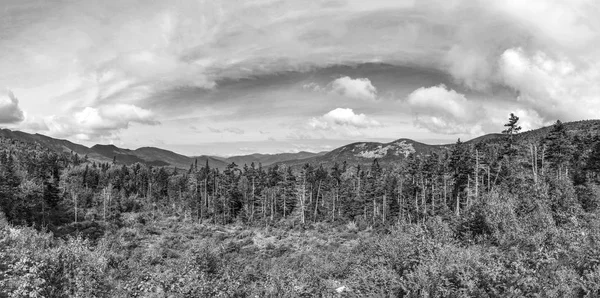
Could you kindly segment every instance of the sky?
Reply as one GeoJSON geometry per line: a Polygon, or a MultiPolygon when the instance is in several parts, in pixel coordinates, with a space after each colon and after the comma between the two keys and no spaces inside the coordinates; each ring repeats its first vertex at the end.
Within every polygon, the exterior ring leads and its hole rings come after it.
{"type": "Polygon", "coordinates": [[[154,146],[189,155],[226,155],[330,150],[353,141],[391,141],[402,137],[433,144],[446,143],[501,131],[511,112],[519,116],[524,131],[556,122],[600,118],[600,3],[595,0],[508,0],[504,1],[462,0],[317,0],[247,0],[243,1],[195,0],[0,0],[0,99],[0,127],[44,134],[90,146],[98,143],[130,148],[154,146]]]}

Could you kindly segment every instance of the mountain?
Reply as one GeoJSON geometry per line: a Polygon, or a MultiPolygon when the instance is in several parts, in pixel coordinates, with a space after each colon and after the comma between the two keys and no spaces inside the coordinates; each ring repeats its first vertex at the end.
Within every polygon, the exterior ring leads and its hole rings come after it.
{"type": "MultiPolygon", "coordinates": [[[[331,166],[336,162],[341,164],[345,161],[349,164],[353,164],[370,165],[376,157],[381,164],[387,164],[400,161],[405,158],[411,153],[419,155],[426,155],[435,152],[440,152],[450,148],[455,144],[430,145],[407,139],[400,139],[389,143],[367,142],[361,142],[345,145],[325,154],[304,159],[297,159],[280,162],[275,164],[283,164],[296,167],[307,163],[315,165],[320,165],[331,166]]],[[[581,120],[583,121],[567,122],[563,123],[568,134],[581,136],[589,134],[596,136],[600,136],[600,120],[581,120]]],[[[552,125],[524,132],[516,136],[516,141],[523,144],[532,143],[537,143],[543,140],[552,129],[552,125]]],[[[499,133],[491,133],[470,140],[464,141],[465,144],[474,145],[481,143],[497,143],[504,142],[506,135],[499,133]]]]}
{"type": "Polygon", "coordinates": [[[139,162],[154,166],[166,166],[175,167],[183,169],[188,169],[191,165],[197,161],[199,165],[205,165],[208,160],[209,167],[224,169],[227,164],[221,160],[208,156],[189,157],[168,150],[152,147],[144,147],[133,150],[119,148],[113,145],[94,145],[91,149],[95,152],[111,160],[115,158],[116,162],[129,165],[139,162]]]}
{"type": "Polygon", "coordinates": [[[114,145],[108,145],[98,144],[91,147],[91,148],[65,140],[52,138],[41,134],[31,134],[19,131],[14,131],[7,129],[0,129],[0,137],[8,138],[19,141],[38,144],[56,152],[76,153],[82,157],[87,155],[89,160],[100,162],[113,162],[114,159],[118,164],[123,164],[130,165],[136,163],[141,163],[156,166],[168,166],[186,169],[192,164],[196,162],[202,167],[208,162],[209,166],[215,168],[223,169],[229,164],[233,162],[241,166],[245,164],[250,165],[253,161],[257,166],[260,162],[263,166],[268,166],[278,162],[289,160],[302,159],[317,156],[324,153],[299,152],[295,153],[267,154],[256,154],[228,157],[228,158],[208,156],[194,156],[190,157],[167,150],[153,147],[144,147],[133,150],[129,149],[120,148],[114,145]]]}
{"type": "MultiPolygon", "coordinates": [[[[182,164],[172,164],[157,158],[154,158],[148,155],[142,156],[137,155],[135,151],[119,148],[113,145],[95,145],[90,149],[106,158],[113,160],[118,163],[130,165],[136,163],[144,163],[149,165],[158,166],[171,166],[182,167],[182,164]]],[[[184,166],[189,168],[189,163],[184,166]]]]}
{"type": "MultiPolygon", "coordinates": [[[[411,152],[420,155],[425,155],[450,148],[454,144],[438,145],[430,145],[407,139],[399,139],[390,143],[368,142],[359,142],[346,145],[328,152],[313,153],[307,152],[272,154],[255,154],[226,157],[200,156],[191,157],[155,147],[144,147],[133,150],[120,148],[113,145],[95,145],[90,148],[67,140],[53,138],[39,134],[33,134],[5,129],[0,129],[0,136],[18,141],[37,144],[57,152],[77,153],[81,156],[87,156],[89,160],[100,162],[112,162],[114,158],[118,164],[127,164],[142,163],[155,166],[168,166],[186,169],[196,162],[201,166],[208,162],[210,167],[223,169],[229,164],[233,162],[241,166],[253,163],[265,166],[280,165],[300,166],[306,163],[315,164],[332,165],[336,162],[343,163],[369,165],[376,157],[383,165],[399,161],[407,157],[411,152]]],[[[565,128],[569,134],[582,136],[589,134],[596,136],[600,135],[600,120],[585,120],[564,123],[565,128]]],[[[551,130],[553,126],[549,126],[524,132],[516,136],[516,141],[522,143],[537,143],[544,139],[551,130]]],[[[468,144],[503,142],[505,135],[496,133],[481,136],[464,142],[468,144]]]]}
{"type": "Polygon", "coordinates": [[[306,163],[315,164],[322,164],[327,166],[332,165],[336,162],[340,164],[346,162],[349,164],[370,164],[375,159],[384,164],[405,159],[409,154],[414,153],[418,155],[442,151],[445,145],[430,145],[407,139],[399,139],[390,143],[368,142],[358,142],[343,146],[321,155],[307,158],[285,161],[278,163],[293,166],[298,166],[306,163]]]}
{"type": "Polygon", "coordinates": [[[488,134],[469,140],[464,143],[467,144],[471,144],[475,145],[480,143],[495,142],[500,140],[505,137],[506,137],[506,135],[499,133],[491,133],[493,134],[488,134]]]}
{"type": "Polygon", "coordinates": [[[297,153],[291,153],[269,154],[261,154],[257,153],[249,155],[235,156],[224,158],[215,157],[229,163],[235,162],[237,165],[241,165],[254,163],[255,165],[262,164],[262,166],[269,166],[276,163],[293,160],[301,160],[326,154],[327,152],[314,153],[310,152],[302,151],[297,153]]]}
{"type": "Polygon", "coordinates": [[[36,143],[42,146],[50,149],[56,152],[74,152],[82,156],[88,155],[88,159],[104,162],[109,160],[104,156],[83,145],[73,143],[67,140],[53,138],[39,134],[31,134],[19,131],[14,131],[7,129],[0,129],[0,137],[3,137],[24,142],[32,143],[36,143]]]}
{"type": "MultiPolygon", "coordinates": [[[[600,120],[579,120],[581,121],[567,122],[562,122],[568,134],[572,136],[578,135],[579,136],[589,135],[596,136],[600,136],[600,120]]],[[[539,142],[546,137],[548,133],[552,130],[552,125],[520,133],[516,139],[518,142],[529,143],[535,142],[539,142]]]]}
{"type": "Polygon", "coordinates": [[[82,157],[87,155],[89,160],[100,162],[112,162],[114,158],[118,164],[124,164],[128,165],[136,163],[142,163],[155,166],[169,166],[187,169],[197,159],[199,164],[203,165],[208,161],[210,167],[222,169],[226,167],[227,163],[209,156],[189,157],[166,150],[152,147],[145,147],[134,150],[120,148],[114,145],[95,145],[90,148],[83,145],[73,143],[67,140],[53,138],[39,134],[31,134],[19,131],[14,131],[7,129],[0,129],[0,137],[8,138],[19,141],[38,144],[56,152],[76,153],[82,157]]]}

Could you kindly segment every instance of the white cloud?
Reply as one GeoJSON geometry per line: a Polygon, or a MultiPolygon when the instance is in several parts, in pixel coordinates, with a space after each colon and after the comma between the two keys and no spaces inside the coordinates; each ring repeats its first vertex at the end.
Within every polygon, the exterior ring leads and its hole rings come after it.
{"type": "Polygon", "coordinates": [[[74,114],[74,123],[80,127],[84,127],[87,129],[96,131],[111,130],[115,130],[127,128],[130,123],[136,123],[154,125],[159,123],[154,118],[154,114],[150,111],[133,105],[123,104],[115,104],[117,105],[106,106],[98,108],[87,107],[80,111],[74,114]]]}
{"type": "Polygon", "coordinates": [[[359,78],[353,79],[347,76],[345,76],[335,80],[331,82],[331,92],[344,96],[357,99],[375,100],[377,96],[377,91],[368,78],[359,78]]]}
{"type": "Polygon", "coordinates": [[[352,109],[348,108],[337,108],[329,112],[318,118],[313,118],[309,121],[309,125],[314,128],[319,129],[330,129],[338,126],[358,128],[363,128],[376,127],[381,125],[380,123],[367,117],[364,113],[356,114],[352,109]]]}
{"type": "Polygon", "coordinates": [[[99,108],[87,107],[75,112],[72,117],[57,116],[55,115],[44,118],[44,126],[39,126],[47,131],[49,135],[57,137],[73,137],[79,140],[86,141],[112,139],[117,139],[120,131],[129,127],[131,123],[137,123],[147,125],[156,125],[160,123],[155,118],[154,113],[149,110],[132,105],[124,104],[115,104],[117,105],[104,106],[99,108]]]}
{"type": "MultiPolygon", "coordinates": [[[[361,136],[365,129],[381,127],[382,126],[378,121],[374,120],[362,113],[355,113],[351,108],[337,108],[323,115],[323,116],[311,118],[307,123],[307,127],[314,132],[327,132],[329,136],[335,135],[348,136],[361,136]]],[[[311,138],[315,136],[307,132],[297,132],[293,135],[299,138],[311,138]]]]}
{"type": "Polygon", "coordinates": [[[230,128],[225,128],[224,131],[239,135],[244,134],[244,130],[243,130],[239,128],[233,127],[228,127],[230,128]]]}
{"type": "Polygon", "coordinates": [[[19,101],[15,96],[12,91],[8,90],[7,97],[0,99],[0,123],[6,124],[11,123],[16,123],[24,121],[24,114],[19,105],[19,101]]]}
{"type": "Polygon", "coordinates": [[[506,105],[502,105],[500,106],[490,107],[486,108],[486,117],[481,119],[480,122],[484,128],[484,131],[489,132],[499,132],[504,129],[503,125],[507,123],[510,115],[512,113],[519,117],[518,125],[522,127],[522,132],[539,128],[543,126],[551,125],[554,121],[544,121],[535,110],[526,108],[519,107],[517,108],[506,105]]]}
{"type": "Polygon", "coordinates": [[[542,52],[528,54],[521,48],[513,48],[505,51],[499,58],[498,67],[499,82],[519,92],[518,100],[522,102],[539,113],[546,120],[551,121],[559,118],[563,120],[572,120],[597,118],[600,113],[600,70],[600,64],[582,65],[578,66],[566,58],[553,58],[542,52]]]}
{"type": "Polygon", "coordinates": [[[443,85],[426,88],[422,87],[409,94],[407,98],[407,102],[412,111],[415,115],[415,124],[436,133],[451,134],[458,134],[465,133],[473,135],[482,132],[481,126],[478,122],[486,117],[484,112],[478,104],[470,101],[462,94],[450,89],[443,85]]]}
{"type": "Polygon", "coordinates": [[[445,54],[445,62],[448,71],[456,81],[469,88],[475,90],[484,90],[490,87],[492,82],[490,80],[493,74],[493,69],[491,61],[493,61],[493,57],[476,49],[470,48],[466,48],[463,46],[455,45],[445,54]]]}
{"type": "Polygon", "coordinates": [[[325,89],[318,84],[314,82],[312,82],[302,85],[303,89],[312,91],[319,92],[324,90],[325,89]]]}
{"type": "MultiPolygon", "coordinates": [[[[598,73],[600,69],[600,24],[597,20],[600,13],[598,2],[589,0],[505,1],[458,0],[454,1],[317,1],[250,0],[241,2],[181,0],[176,2],[132,0],[128,1],[107,0],[103,1],[64,1],[53,6],[41,3],[34,8],[18,5],[19,18],[14,18],[12,7],[0,11],[0,17],[11,21],[1,23],[0,85],[14,87],[29,118],[55,114],[57,119],[66,119],[88,107],[89,125],[113,127],[124,121],[108,118],[108,124],[93,122],[105,118],[100,107],[119,103],[151,108],[162,116],[183,105],[190,114],[201,104],[196,93],[182,99],[163,96],[170,90],[191,86],[201,89],[220,88],[214,84],[222,79],[253,78],[292,71],[309,71],[319,68],[340,65],[357,66],[357,71],[328,85],[307,84],[306,88],[361,99],[375,99],[387,89],[385,80],[376,80],[378,91],[360,72],[360,64],[367,62],[378,62],[446,72],[457,82],[470,89],[485,92],[493,98],[500,86],[519,91],[519,100],[505,103],[534,113],[543,119],[560,118],[565,120],[598,117],[598,73]],[[562,63],[574,67],[568,74],[559,72],[562,63]],[[157,102],[171,100],[161,109],[154,108],[157,102]],[[554,69],[545,68],[545,64],[555,64],[554,69]]],[[[420,120],[441,131],[451,131],[452,117],[443,114],[420,120]]],[[[392,115],[395,111],[390,109],[382,113],[392,115]]],[[[290,117],[298,113],[291,108],[290,117]]]]}
{"type": "Polygon", "coordinates": [[[239,128],[233,127],[228,127],[220,129],[218,128],[211,127],[209,126],[208,128],[210,132],[216,133],[220,133],[227,132],[229,133],[241,135],[245,133],[245,131],[239,128]]]}

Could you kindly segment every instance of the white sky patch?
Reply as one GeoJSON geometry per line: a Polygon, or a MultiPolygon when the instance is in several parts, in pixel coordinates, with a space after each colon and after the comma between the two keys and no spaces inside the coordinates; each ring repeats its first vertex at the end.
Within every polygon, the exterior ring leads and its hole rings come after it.
{"type": "Polygon", "coordinates": [[[353,79],[347,76],[345,76],[335,80],[331,82],[331,92],[344,96],[357,99],[371,100],[375,100],[377,97],[377,91],[368,78],[359,78],[353,79]]]}
{"type": "Polygon", "coordinates": [[[15,96],[12,91],[8,90],[6,97],[0,98],[0,122],[5,124],[10,123],[16,123],[24,121],[24,114],[19,105],[19,101],[15,96]]]}
{"type": "Polygon", "coordinates": [[[472,134],[483,133],[479,121],[485,118],[483,110],[475,103],[468,100],[464,95],[441,85],[427,88],[423,87],[416,90],[408,95],[407,102],[412,111],[415,115],[415,124],[436,133],[453,134],[459,134],[463,133],[472,134]]]}

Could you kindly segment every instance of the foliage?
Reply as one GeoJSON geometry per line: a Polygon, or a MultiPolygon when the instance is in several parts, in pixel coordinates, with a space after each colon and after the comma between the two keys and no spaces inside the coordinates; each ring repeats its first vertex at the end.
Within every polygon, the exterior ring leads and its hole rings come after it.
{"type": "Polygon", "coordinates": [[[598,179],[600,140],[595,136],[569,131],[560,122],[534,138],[519,133],[518,116],[510,115],[505,137],[500,142],[458,143],[428,156],[412,154],[395,165],[383,167],[376,159],[370,166],[339,164],[330,167],[307,164],[300,168],[231,164],[223,171],[194,163],[186,171],[161,167],[99,163],[66,153],[56,153],[38,145],[0,139],[0,297],[304,297],[321,296],[476,297],[597,297],[600,293],[600,187],[598,179]]]}

